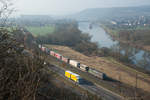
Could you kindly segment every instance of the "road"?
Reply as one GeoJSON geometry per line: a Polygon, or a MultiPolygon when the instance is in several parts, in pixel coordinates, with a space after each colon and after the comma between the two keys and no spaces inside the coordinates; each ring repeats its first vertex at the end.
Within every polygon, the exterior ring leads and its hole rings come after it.
{"type": "MultiPolygon", "coordinates": [[[[104,88],[91,82],[87,80],[83,79],[83,82],[80,84],[77,85],[84,89],[88,91],[93,94],[94,94],[100,97],[104,100],[124,100],[124,98],[119,95],[104,88]]],[[[47,67],[49,68],[49,69],[55,72],[61,76],[66,79],[64,75],[65,71],[63,68],[56,66],[47,67]]],[[[74,82],[70,80],[68,80],[71,82],[74,82]]]]}

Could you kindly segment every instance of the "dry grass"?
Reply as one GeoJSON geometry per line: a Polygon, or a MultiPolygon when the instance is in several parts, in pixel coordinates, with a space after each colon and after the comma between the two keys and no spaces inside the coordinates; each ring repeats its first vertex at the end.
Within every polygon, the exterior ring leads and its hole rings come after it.
{"type": "Polygon", "coordinates": [[[150,46],[148,45],[144,46],[143,45],[144,50],[150,51],[150,46]]]}
{"type": "Polygon", "coordinates": [[[82,54],[71,49],[71,48],[63,46],[51,45],[47,45],[47,47],[56,51],[62,55],[71,59],[73,59],[81,62],[82,63],[87,65],[93,68],[97,68],[96,69],[101,71],[105,73],[110,77],[114,79],[119,80],[124,83],[134,86],[135,86],[136,82],[136,78],[135,77],[137,72],[138,76],[138,80],[137,83],[138,88],[140,88],[148,92],[150,92],[150,76],[146,74],[139,72],[134,69],[130,68],[129,67],[122,64],[111,58],[97,57],[98,56],[89,57],[82,54]]]}

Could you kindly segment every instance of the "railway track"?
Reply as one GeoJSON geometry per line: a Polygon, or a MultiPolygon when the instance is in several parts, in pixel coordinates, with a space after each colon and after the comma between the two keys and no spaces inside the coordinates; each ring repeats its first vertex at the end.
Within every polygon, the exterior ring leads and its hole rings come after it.
{"type": "MultiPolygon", "coordinates": [[[[82,80],[85,81],[81,84],[77,84],[77,85],[85,90],[89,91],[91,93],[100,97],[105,100],[124,100],[124,98],[119,95],[108,90],[100,86],[98,86],[95,84],[85,79],[82,80]]],[[[48,69],[53,71],[56,72],[56,73],[69,81],[75,83],[73,81],[68,79],[64,76],[65,70],[63,68],[56,66],[52,65],[54,66],[48,67],[48,69]]]]}

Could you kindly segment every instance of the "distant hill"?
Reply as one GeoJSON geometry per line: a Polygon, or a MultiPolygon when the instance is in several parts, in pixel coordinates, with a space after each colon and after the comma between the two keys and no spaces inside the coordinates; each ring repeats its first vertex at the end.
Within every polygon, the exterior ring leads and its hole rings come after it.
{"type": "Polygon", "coordinates": [[[34,19],[35,20],[47,19],[51,19],[53,18],[49,15],[21,15],[21,18],[24,19],[30,20],[34,19]]]}
{"type": "Polygon", "coordinates": [[[106,8],[93,8],[87,9],[75,14],[70,16],[72,18],[77,19],[81,19],[79,20],[85,19],[83,20],[87,19],[91,20],[96,19],[113,18],[122,17],[129,17],[140,16],[138,15],[142,16],[143,15],[150,16],[150,6],[139,6],[137,7],[122,7],[106,8]]]}

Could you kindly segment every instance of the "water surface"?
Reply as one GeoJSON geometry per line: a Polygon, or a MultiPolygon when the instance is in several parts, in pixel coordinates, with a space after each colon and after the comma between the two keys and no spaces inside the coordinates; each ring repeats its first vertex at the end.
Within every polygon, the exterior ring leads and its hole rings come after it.
{"type": "Polygon", "coordinates": [[[93,28],[89,28],[90,23],[88,22],[79,22],[79,29],[84,33],[89,33],[92,37],[92,42],[97,42],[99,45],[99,47],[103,47],[112,48],[118,50],[118,48],[123,55],[128,55],[129,57],[134,63],[135,64],[139,67],[145,68],[146,70],[150,70],[150,52],[146,52],[146,51],[135,48],[125,44],[120,43],[117,41],[113,41],[110,36],[106,33],[104,29],[100,27],[101,26],[97,24],[93,24],[92,27],[93,28]]]}

